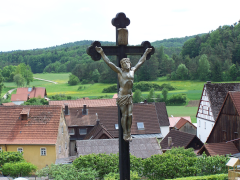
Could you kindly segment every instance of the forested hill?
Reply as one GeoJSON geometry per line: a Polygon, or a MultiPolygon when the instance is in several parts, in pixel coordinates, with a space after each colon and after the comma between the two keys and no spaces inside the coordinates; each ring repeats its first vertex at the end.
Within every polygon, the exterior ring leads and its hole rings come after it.
{"type": "MultiPolygon", "coordinates": [[[[158,77],[162,76],[166,76],[170,79],[174,80],[181,79],[183,80],[188,79],[221,81],[240,80],[240,70],[239,66],[240,60],[240,23],[235,23],[230,26],[221,26],[214,31],[204,34],[197,35],[193,37],[175,38],[159,41],[151,43],[155,46],[155,54],[136,72],[135,81],[149,81],[154,80],[158,77]]],[[[80,81],[86,83],[94,81],[95,82],[110,83],[115,82],[116,74],[102,61],[92,61],[90,57],[86,53],[86,48],[94,41],[78,41],[80,42],[69,43],[54,47],[42,49],[9,52],[0,54],[0,68],[5,79],[5,74],[9,74],[12,68],[8,65],[17,65],[21,63],[25,63],[31,67],[33,73],[52,72],[72,72],[73,75],[77,76],[80,81]]],[[[130,56],[133,65],[139,61],[139,56],[130,56]]],[[[101,42],[102,45],[114,45],[114,42],[101,42]]],[[[111,61],[115,62],[116,57],[110,57],[111,61]]]]}
{"type": "Polygon", "coordinates": [[[154,47],[158,47],[162,46],[166,48],[175,47],[182,47],[186,41],[190,39],[195,37],[196,36],[201,36],[205,34],[205,33],[201,34],[191,36],[187,36],[180,38],[174,38],[166,39],[158,41],[153,42],[151,43],[154,47]]]}

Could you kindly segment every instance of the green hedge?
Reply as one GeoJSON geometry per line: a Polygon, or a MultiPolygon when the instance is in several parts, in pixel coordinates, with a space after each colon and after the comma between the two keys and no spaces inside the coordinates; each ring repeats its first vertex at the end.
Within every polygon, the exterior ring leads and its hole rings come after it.
{"type": "MultiPolygon", "coordinates": [[[[169,84],[165,84],[165,83],[161,85],[155,84],[157,83],[143,82],[138,82],[140,83],[135,83],[134,82],[133,87],[132,89],[134,93],[136,89],[139,89],[141,91],[150,91],[152,88],[156,91],[162,91],[163,88],[165,88],[169,91],[177,89],[175,88],[169,84]]],[[[117,93],[117,85],[116,84],[103,89],[102,93],[117,93]]]]}
{"type": "Polygon", "coordinates": [[[2,171],[4,175],[8,175],[12,177],[24,176],[28,176],[32,174],[32,173],[36,171],[37,168],[38,167],[30,163],[26,162],[15,162],[13,163],[5,163],[2,167],[2,171]]]}
{"type": "MultiPolygon", "coordinates": [[[[214,174],[216,175],[201,176],[196,176],[181,178],[177,178],[173,180],[227,180],[228,178],[228,174],[214,174]]],[[[169,180],[171,179],[167,179],[165,180],[169,180]]]]}

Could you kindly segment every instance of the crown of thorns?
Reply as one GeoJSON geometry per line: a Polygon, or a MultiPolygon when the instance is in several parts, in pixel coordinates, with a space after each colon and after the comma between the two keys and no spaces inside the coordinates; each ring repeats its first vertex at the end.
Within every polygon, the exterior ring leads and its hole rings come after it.
{"type": "Polygon", "coordinates": [[[123,64],[126,63],[130,63],[130,65],[132,65],[130,59],[128,58],[123,58],[120,62],[122,68],[123,66],[123,64]]]}

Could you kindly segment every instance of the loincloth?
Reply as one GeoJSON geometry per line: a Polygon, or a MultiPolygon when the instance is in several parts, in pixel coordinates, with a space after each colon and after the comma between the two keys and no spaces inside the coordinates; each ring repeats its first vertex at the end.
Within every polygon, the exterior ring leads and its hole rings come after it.
{"type": "Polygon", "coordinates": [[[132,104],[132,94],[130,95],[129,93],[128,95],[124,95],[118,98],[117,99],[117,104],[121,106],[123,105],[127,105],[132,104]]]}

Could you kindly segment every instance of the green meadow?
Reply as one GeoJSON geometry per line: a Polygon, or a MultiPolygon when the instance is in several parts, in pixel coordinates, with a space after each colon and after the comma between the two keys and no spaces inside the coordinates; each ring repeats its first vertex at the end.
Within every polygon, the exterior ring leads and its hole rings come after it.
{"type": "MultiPolygon", "coordinates": [[[[114,84],[105,84],[101,83],[89,84],[80,84],[73,86],[68,85],[69,73],[49,73],[51,74],[45,73],[47,74],[34,74],[34,77],[48,80],[57,82],[57,84],[52,83],[40,80],[35,80],[29,84],[31,88],[32,86],[39,87],[45,87],[47,91],[47,95],[49,96],[57,94],[63,94],[72,96],[76,98],[88,97],[91,99],[101,96],[105,96],[105,98],[111,98],[115,93],[102,93],[102,90],[114,84]],[[82,89],[78,90],[79,86],[82,86],[82,89]]],[[[199,100],[202,92],[203,86],[205,82],[195,81],[169,81],[165,78],[159,78],[153,82],[160,85],[164,83],[170,83],[176,90],[168,92],[168,97],[175,94],[183,93],[187,95],[187,100],[199,100]]],[[[197,121],[195,117],[197,111],[197,107],[173,106],[167,106],[168,116],[174,115],[172,116],[190,116],[193,122],[197,121]]],[[[5,88],[3,89],[2,96],[10,89],[17,88],[15,83],[11,82],[4,82],[5,88]]],[[[149,92],[142,92],[143,97],[144,95],[146,98],[149,92]]],[[[155,94],[161,94],[161,91],[156,91],[155,94]]]]}

